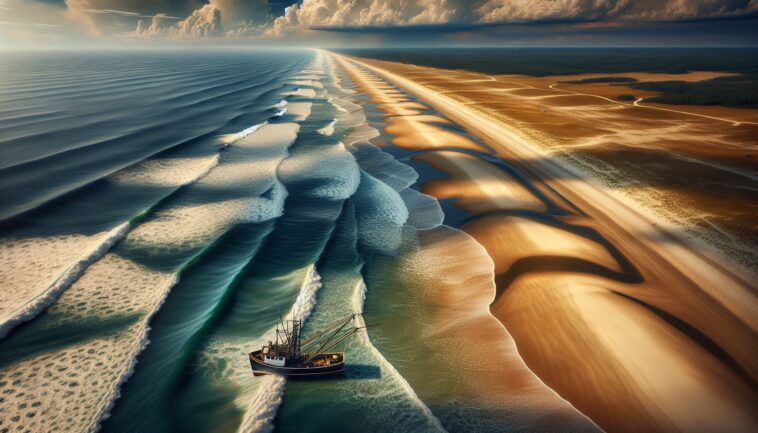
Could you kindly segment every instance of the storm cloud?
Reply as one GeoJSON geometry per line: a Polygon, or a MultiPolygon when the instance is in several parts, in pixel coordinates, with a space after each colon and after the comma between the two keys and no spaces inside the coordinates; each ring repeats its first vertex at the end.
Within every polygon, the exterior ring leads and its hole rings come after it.
{"type": "Polygon", "coordinates": [[[33,37],[40,25],[49,26],[45,31],[48,35],[73,38],[90,38],[120,41],[138,40],[262,40],[280,39],[315,41],[321,39],[335,40],[334,33],[390,34],[403,28],[406,35],[426,32],[480,34],[490,37],[499,31],[492,28],[509,25],[574,24],[576,29],[602,28],[625,27],[649,23],[668,23],[736,19],[755,19],[758,14],[758,0],[416,0],[283,0],[25,0],[0,0],[0,38],[11,41],[24,30],[26,37],[33,37]]]}

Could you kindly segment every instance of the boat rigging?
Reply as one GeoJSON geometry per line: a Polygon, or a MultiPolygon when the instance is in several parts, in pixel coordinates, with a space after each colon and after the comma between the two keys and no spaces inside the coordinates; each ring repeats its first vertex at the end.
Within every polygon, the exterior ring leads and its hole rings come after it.
{"type": "Polygon", "coordinates": [[[289,376],[312,376],[338,374],[344,371],[346,360],[345,352],[328,352],[360,331],[365,330],[365,326],[355,327],[355,320],[358,314],[353,314],[348,317],[335,322],[306,339],[302,340],[302,320],[283,320],[280,315],[274,342],[270,341],[259,350],[249,353],[249,358],[252,369],[255,376],[266,374],[277,374],[289,376]]]}

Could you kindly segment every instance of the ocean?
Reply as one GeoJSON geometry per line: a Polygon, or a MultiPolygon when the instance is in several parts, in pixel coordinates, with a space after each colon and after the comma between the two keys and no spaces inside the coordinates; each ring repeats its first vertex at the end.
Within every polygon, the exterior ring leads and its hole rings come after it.
{"type": "Polygon", "coordinates": [[[350,83],[328,58],[313,50],[210,52],[11,52],[0,68],[0,271],[3,283],[0,317],[0,387],[3,398],[3,427],[35,431],[182,432],[295,430],[366,431],[445,431],[438,420],[366,334],[350,347],[351,363],[344,378],[334,381],[289,384],[277,377],[253,378],[246,354],[271,338],[279,314],[306,319],[306,331],[362,310],[366,289],[362,274],[368,258],[395,253],[408,227],[410,204],[423,202],[425,210],[413,220],[418,227],[437,226],[443,218],[436,201],[410,188],[419,175],[366,141],[380,133],[369,125],[361,105],[350,101],[350,83]]]}
{"type": "MultiPolygon", "coordinates": [[[[356,432],[537,431],[551,425],[586,428],[586,419],[536,381],[517,355],[505,330],[487,310],[495,291],[493,264],[483,247],[458,229],[471,217],[451,199],[439,201],[420,192],[420,183],[449,176],[413,158],[417,152],[395,146],[385,129],[388,114],[356,86],[332,57],[315,50],[226,50],[207,52],[192,51],[9,53],[0,67],[0,270],[0,427],[10,431],[131,432],[356,432]],[[372,326],[342,347],[349,355],[344,376],[322,380],[296,381],[274,376],[253,377],[247,355],[273,338],[279,317],[303,319],[305,336],[357,312],[356,324],[372,326]],[[494,397],[481,390],[489,374],[521,378],[494,397]],[[478,356],[509,362],[508,369],[475,363],[478,356]],[[479,328],[487,330],[493,346],[477,346],[479,328]]],[[[458,125],[440,123],[439,127],[466,134],[458,125]]],[[[432,108],[423,107],[422,115],[439,116],[432,108]]]]}

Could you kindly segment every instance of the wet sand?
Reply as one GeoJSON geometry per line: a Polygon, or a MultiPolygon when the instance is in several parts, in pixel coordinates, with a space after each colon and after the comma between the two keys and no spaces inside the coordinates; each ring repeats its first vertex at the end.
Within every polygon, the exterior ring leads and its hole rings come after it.
{"type": "MultiPolygon", "coordinates": [[[[421,230],[416,234],[418,245],[401,254],[393,265],[393,287],[408,287],[409,302],[424,306],[418,311],[414,311],[415,320],[423,324],[421,340],[427,349],[404,354],[403,358],[412,357],[414,368],[401,372],[419,395],[445,423],[460,423],[462,414],[480,413],[481,417],[459,426],[461,431],[514,431],[597,432],[598,427],[559,396],[530,371],[518,353],[515,343],[502,324],[488,310],[496,294],[492,261],[483,247],[463,232],[443,226],[428,230],[421,230]],[[461,350],[451,354],[450,346],[457,346],[461,350]],[[456,374],[439,374],[448,370],[456,374]],[[434,356],[420,356],[429,352],[434,356]],[[444,414],[455,414],[448,419],[444,414]]],[[[458,204],[476,210],[492,210],[520,201],[534,209],[544,209],[544,205],[503,173],[466,154],[442,150],[434,143],[455,136],[452,148],[485,150],[480,146],[460,134],[424,123],[431,118],[436,123],[451,123],[443,118],[410,113],[399,123],[397,111],[380,93],[392,87],[369,75],[362,74],[346,63],[341,63],[361,91],[366,92],[385,114],[386,129],[396,130],[391,142],[400,149],[428,151],[413,158],[437,164],[457,166],[456,177],[434,186],[434,182],[427,183],[422,189],[439,189],[437,198],[465,194],[469,200],[458,204]],[[490,175],[500,180],[488,186],[469,180],[470,175],[482,180],[490,175]],[[427,134],[408,140],[420,128],[427,128],[427,134]]],[[[401,107],[413,103],[408,96],[394,91],[393,98],[401,107]]],[[[391,334],[391,330],[384,326],[383,333],[391,334]]]]}
{"type": "Polygon", "coordinates": [[[465,71],[444,70],[397,63],[371,61],[464,104],[504,127],[514,129],[531,143],[567,164],[644,207],[683,234],[710,246],[720,258],[751,274],[752,279],[758,277],[758,239],[753,216],[756,212],[755,193],[758,176],[758,110],[715,106],[692,106],[649,103],[646,99],[659,93],[631,88],[621,83],[568,83],[588,78],[625,77],[645,81],[699,81],[730,74],[703,71],[675,74],[630,73],[535,77],[511,75],[489,75],[465,71]],[[636,100],[621,101],[619,95],[633,95],[636,100]]]}
{"type": "MultiPolygon", "coordinates": [[[[399,116],[390,104],[408,102],[389,82],[407,91],[480,138],[520,176],[511,177],[488,159],[469,153],[466,145],[435,148],[438,137],[449,143],[455,140],[428,132],[403,142],[405,134],[417,134],[412,124],[424,121],[388,119],[393,128],[393,143],[401,148],[424,151],[413,158],[447,174],[448,178],[424,183],[423,191],[440,199],[454,199],[457,207],[471,215],[462,228],[483,246],[494,263],[495,288],[481,286],[479,290],[495,290],[477,301],[494,298],[489,310],[510,332],[501,336],[507,343],[512,335],[522,359],[539,378],[608,432],[657,431],[754,431],[758,428],[756,382],[758,366],[754,351],[758,345],[756,288],[739,273],[653,217],[650,212],[580,173],[533,142],[534,136],[521,132],[522,123],[505,123],[461,102],[451,87],[444,94],[423,84],[439,82],[429,69],[337,57],[361,89],[376,102],[388,106],[388,116],[399,116]],[[383,90],[391,90],[391,98],[381,96],[383,90]]],[[[452,309],[462,302],[458,297],[440,295],[431,299],[452,309]]],[[[633,123],[659,121],[642,117],[618,128],[618,135],[634,134],[633,123]]],[[[607,127],[584,118],[587,134],[607,127]]],[[[565,119],[550,126],[557,130],[575,128],[565,119]]],[[[500,95],[500,101],[510,98],[542,97],[539,95],[500,95]]],[[[681,118],[682,114],[663,113],[659,117],[681,118]]],[[[468,283],[460,280],[458,290],[466,290],[468,283]]]]}

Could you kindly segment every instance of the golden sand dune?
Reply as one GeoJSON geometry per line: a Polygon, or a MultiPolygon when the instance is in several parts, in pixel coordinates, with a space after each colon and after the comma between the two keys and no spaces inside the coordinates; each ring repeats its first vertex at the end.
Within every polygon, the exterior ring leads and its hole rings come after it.
{"type": "Polygon", "coordinates": [[[392,116],[396,115],[400,116],[415,115],[420,115],[422,110],[429,110],[426,106],[417,102],[407,101],[409,102],[398,102],[386,104],[380,104],[376,107],[383,111],[387,112],[387,114],[392,116]]]}
{"type": "Polygon", "coordinates": [[[437,116],[425,115],[402,115],[396,110],[392,113],[396,116],[389,120],[390,125],[385,129],[387,133],[396,135],[392,142],[402,148],[414,150],[424,150],[432,148],[440,148],[455,147],[478,151],[484,151],[484,149],[466,137],[435,125],[448,123],[450,122],[437,116]]]}
{"type": "MultiPolygon", "coordinates": [[[[425,288],[425,305],[443,315],[456,316],[433,337],[441,340],[440,352],[456,344],[460,329],[476,336],[484,347],[498,347],[515,356],[509,334],[494,335],[481,315],[482,305],[494,299],[490,311],[506,326],[518,346],[518,353],[543,381],[609,432],[661,431],[668,432],[757,431],[758,375],[758,300],[755,286],[691,241],[659,223],[645,209],[567,167],[532,142],[534,136],[515,128],[549,121],[555,129],[576,127],[567,110],[556,116],[532,114],[532,118],[506,124],[483,115],[479,105],[462,103],[454,93],[435,91],[458,79],[472,79],[475,74],[446,71],[437,78],[433,69],[374,62],[359,62],[336,56],[366,94],[381,100],[382,78],[403,88],[486,141],[488,146],[521,175],[515,178],[490,160],[450,148],[443,151],[432,150],[413,157],[450,177],[423,183],[423,191],[440,199],[450,198],[471,216],[463,229],[481,244],[494,263],[495,288],[476,279],[434,277],[429,269],[439,265],[448,273],[466,275],[475,260],[471,253],[451,266],[446,260],[466,250],[460,244],[438,235],[419,233],[423,248],[417,253],[437,256],[416,278],[425,288]],[[407,77],[434,84],[434,91],[407,77]]],[[[649,141],[650,158],[677,171],[680,167],[659,157],[661,142],[633,125],[666,129],[669,149],[682,149],[707,127],[682,123],[683,113],[663,113],[661,118],[630,119],[609,103],[603,110],[587,107],[576,108],[590,138],[610,133],[603,119],[615,122],[615,146],[635,146],[649,141]]],[[[465,376],[478,382],[473,387],[486,395],[512,392],[508,385],[490,389],[491,383],[507,382],[512,365],[504,362],[502,368],[465,376]]],[[[438,134],[416,134],[414,149],[433,149],[438,134]]],[[[395,117],[395,141],[413,133],[413,119],[398,123],[395,117]]],[[[736,128],[718,135],[711,133],[706,140],[727,142],[742,133],[736,128]]],[[[497,101],[516,110],[527,100],[516,95],[510,103],[500,94],[497,101]]],[[[689,155],[709,154],[702,139],[692,144],[689,155]]],[[[642,180],[650,166],[636,166],[642,180]]],[[[714,154],[734,152],[722,147],[714,154]]],[[[677,154],[676,158],[705,158],[677,154]]],[[[670,201],[660,200],[661,206],[672,206],[670,201]]],[[[687,176],[686,170],[671,176],[687,176]]]]}
{"type": "Polygon", "coordinates": [[[589,177],[594,177],[631,200],[655,213],[658,218],[674,225],[687,236],[709,245],[724,260],[751,273],[752,279],[758,275],[758,238],[755,233],[754,215],[756,211],[754,194],[758,172],[758,110],[715,106],[689,106],[650,104],[646,101],[618,101],[619,95],[632,95],[638,99],[653,96],[658,93],[630,88],[620,83],[598,83],[576,84],[566,82],[607,76],[633,78],[642,81],[700,81],[730,74],[719,72],[696,71],[685,74],[658,74],[636,73],[534,77],[510,75],[491,75],[462,71],[449,71],[388,62],[369,61],[374,64],[413,80],[470,108],[504,128],[514,130],[533,145],[589,177]],[[544,97],[521,94],[525,91],[547,92],[544,97]]]}
{"type": "Polygon", "coordinates": [[[527,369],[517,352],[514,341],[499,321],[490,314],[488,306],[492,301],[494,291],[492,263],[484,249],[465,233],[443,226],[431,230],[418,232],[419,249],[414,253],[403,257],[397,266],[400,283],[406,282],[414,301],[423,305],[417,319],[427,325],[422,340],[427,347],[418,349],[422,354],[428,351],[438,356],[419,356],[414,361],[418,368],[404,373],[421,397],[433,407],[462,405],[473,406],[490,415],[463,427],[459,431],[501,431],[515,429],[512,419],[519,420],[519,425],[529,425],[528,431],[573,432],[598,431],[597,427],[557,396],[527,369]],[[440,371],[454,371],[455,374],[440,376],[440,371]]]}
{"type": "Polygon", "coordinates": [[[672,327],[652,310],[617,293],[624,290],[623,284],[584,274],[528,274],[512,283],[507,293],[493,304],[491,312],[501,319],[518,343],[520,351],[530,367],[554,389],[571,390],[570,401],[609,431],[750,432],[755,428],[755,391],[719,360],[681,331],[672,327]]]}
{"type": "Polygon", "coordinates": [[[438,151],[415,156],[415,160],[422,161],[448,174],[449,179],[429,181],[422,185],[422,191],[439,199],[457,198],[457,206],[473,214],[477,214],[507,209],[545,210],[545,205],[528,191],[523,185],[496,166],[473,156],[464,153],[447,151],[438,151]]]}
{"type": "Polygon", "coordinates": [[[495,263],[495,273],[498,275],[509,271],[517,261],[532,258],[542,258],[556,262],[556,257],[571,258],[586,261],[589,266],[598,265],[610,270],[621,273],[624,271],[604,246],[584,237],[565,229],[522,217],[494,215],[480,218],[462,228],[483,245],[495,263]]]}

